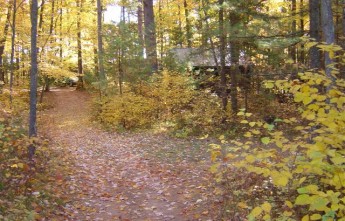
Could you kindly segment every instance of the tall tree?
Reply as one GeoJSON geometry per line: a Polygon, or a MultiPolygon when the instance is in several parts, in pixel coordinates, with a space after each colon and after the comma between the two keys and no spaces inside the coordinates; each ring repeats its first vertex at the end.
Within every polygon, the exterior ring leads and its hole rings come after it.
{"type": "Polygon", "coordinates": [[[145,33],[145,38],[146,52],[147,58],[151,66],[152,72],[154,72],[158,70],[157,51],[156,34],[155,27],[155,23],[153,7],[153,0],[143,0],[144,6],[144,13],[145,33]]]}
{"type": "Polygon", "coordinates": [[[192,47],[192,39],[191,24],[189,16],[190,13],[189,12],[187,0],[184,0],[184,9],[185,13],[186,27],[186,35],[187,45],[188,47],[192,47]]]}
{"type": "Polygon", "coordinates": [[[4,27],[3,36],[0,40],[0,81],[5,82],[5,71],[3,65],[3,57],[5,49],[6,41],[8,33],[10,22],[11,15],[12,9],[12,5],[13,4],[9,3],[7,12],[6,19],[4,27]]]}
{"type": "MultiPolygon", "coordinates": [[[[310,29],[309,27],[310,33],[310,37],[314,39],[317,43],[318,42],[320,41],[320,0],[309,0],[309,11],[310,29]]],[[[320,60],[321,56],[319,49],[315,46],[310,49],[310,68],[313,69],[319,69],[321,66],[320,60]]]]}
{"type": "Polygon", "coordinates": [[[98,65],[99,71],[98,69],[99,75],[100,85],[101,89],[101,93],[104,92],[106,85],[106,78],[104,68],[104,59],[103,54],[104,54],[103,50],[102,31],[102,4],[101,0],[97,0],[97,27],[98,45],[98,65]]]}
{"type": "MultiPolygon", "coordinates": [[[[37,52],[37,30],[38,8],[38,4],[37,0],[31,0],[31,8],[30,12],[31,18],[31,63],[30,86],[30,100],[29,123],[29,136],[30,138],[38,136],[37,135],[36,115],[37,113],[37,75],[38,71],[37,52]]],[[[28,146],[28,151],[29,159],[33,159],[35,152],[36,147],[34,142],[33,142],[28,146]]]]}
{"type": "Polygon", "coordinates": [[[16,26],[16,17],[17,5],[17,1],[15,0],[13,0],[13,5],[12,30],[11,46],[11,50],[10,67],[10,97],[11,109],[12,107],[12,100],[13,90],[14,66],[14,62],[15,44],[16,26]]]}
{"type": "Polygon", "coordinates": [[[83,89],[83,62],[82,51],[81,32],[81,16],[83,4],[83,0],[76,0],[77,10],[77,48],[78,66],[78,78],[77,89],[83,89]]]}
{"type": "MultiPolygon", "coordinates": [[[[322,26],[323,40],[329,45],[334,43],[335,41],[335,32],[333,19],[332,4],[332,0],[321,0],[321,16],[322,26]]],[[[331,57],[330,56],[329,52],[325,52],[325,62],[326,76],[335,81],[334,77],[331,73],[332,68],[330,66],[333,62],[331,57]]]]}
{"type": "Polygon", "coordinates": [[[228,98],[226,84],[227,86],[226,78],[225,63],[226,65],[225,58],[226,39],[226,35],[224,27],[224,5],[223,7],[224,0],[220,0],[218,1],[219,7],[219,29],[220,55],[220,67],[219,69],[221,81],[220,80],[221,91],[221,95],[223,107],[223,110],[226,110],[227,104],[227,96],[228,98]]]}
{"type": "Polygon", "coordinates": [[[140,50],[141,48],[140,55],[143,56],[144,54],[144,43],[143,26],[143,4],[142,0],[138,0],[137,14],[138,18],[138,35],[140,50]]]}

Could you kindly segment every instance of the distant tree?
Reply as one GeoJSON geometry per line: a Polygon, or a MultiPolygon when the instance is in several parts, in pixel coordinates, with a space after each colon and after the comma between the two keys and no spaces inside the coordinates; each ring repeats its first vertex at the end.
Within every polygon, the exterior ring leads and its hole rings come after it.
{"type": "Polygon", "coordinates": [[[103,46],[102,35],[102,4],[101,0],[97,0],[97,27],[98,45],[98,65],[99,71],[98,69],[99,75],[100,84],[101,88],[101,93],[105,88],[106,84],[106,80],[104,68],[103,46]]]}
{"type": "MultiPolygon", "coordinates": [[[[335,32],[333,18],[332,5],[332,1],[330,0],[321,0],[321,17],[322,25],[323,41],[324,41],[329,45],[334,43],[335,41],[335,32]]],[[[329,66],[331,65],[333,61],[328,52],[325,52],[325,64],[326,74],[330,79],[335,80],[331,73],[332,68],[329,66]]]]}
{"type": "MultiPolygon", "coordinates": [[[[314,39],[315,41],[319,42],[320,40],[320,0],[310,0],[309,3],[309,9],[310,29],[310,37],[314,39]]],[[[321,67],[320,58],[320,53],[319,49],[315,46],[310,49],[310,68],[313,69],[318,69],[321,67]]]]}
{"type": "Polygon", "coordinates": [[[11,50],[10,67],[10,100],[11,106],[12,108],[13,94],[13,89],[14,67],[14,61],[15,45],[16,27],[16,18],[17,4],[16,0],[13,0],[13,7],[12,24],[12,29],[11,46],[11,50]]]}
{"type": "MultiPolygon", "coordinates": [[[[29,124],[29,136],[30,138],[38,136],[37,135],[37,121],[36,117],[37,111],[37,75],[38,71],[37,52],[37,30],[38,8],[38,4],[37,0],[31,0],[31,8],[30,12],[31,18],[31,63],[30,86],[30,101],[29,124]]],[[[29,159],[33,159],[35,152],[36,147],[33,141],[28,147],[28,151],[29,159]]]]}
{"type": "Polygon", "coordinates": [[[149,60],[151,67],[153,72],[157,70],[158,68],[157,53],[156,49],[157,47],[156,38],[155,23],[153,7],[153,0],[143,0],[144,6],[144,14],[145,34],[145,42],[147,59],[149,60]]]}
{"type": "Polygon", "coordinates": [[[77,43],[78,67],[78,80],[77,89],[83,89],[83,61],[82,52],[81,33],[81,15],[83,4],[83,0],[76,0],[77,8],[78,12],[77,13],[77,43]]]}
{"type": "Polygon", "coordinates": [[[0,37],[0,81],[6,82],[5,81],[5,71],[3,65],[3,56],[4,54],[7,37],[8,32],[9,28],[11,15],[12,11],[12,5],[13,4],[9,3],[7,11],[6,19],[4,27],[3,35],[1,39],[0,37]]]}

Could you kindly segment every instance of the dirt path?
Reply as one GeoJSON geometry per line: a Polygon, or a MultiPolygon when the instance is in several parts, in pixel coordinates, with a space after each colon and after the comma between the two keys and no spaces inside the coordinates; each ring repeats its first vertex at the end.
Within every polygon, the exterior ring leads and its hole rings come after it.
{"type": "Polygon", "coordinates": [[[107,132],[97,127],[90,119],[91,108],[89,95],[85,92],[74,91],[74,87],[64,89],[56,89],[46,95],[46,99],[53,103],[54,108],[47,110],[42,113],[40,121],[43,134],[50,138],[52,148],[65,154],[66,158],[60,161],[70,165],[71,171],[64,175],[65,179],[56,182],[59,187],[63,189],[67,203],[64,207],[65,213],[57,213],[55,220],[167,220],[216,220],[217,210],[210,183],[212,179],[208,171],[209,165],[206,142],[195,139],[187,140],[175,139],[162,135],[137,134],[131,133],[122,134],[107,132]]]}

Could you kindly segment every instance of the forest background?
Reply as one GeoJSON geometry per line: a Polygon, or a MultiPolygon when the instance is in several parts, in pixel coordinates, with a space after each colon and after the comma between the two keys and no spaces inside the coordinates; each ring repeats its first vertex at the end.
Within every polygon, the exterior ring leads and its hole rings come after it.
{"type": "MultiPolygon", "coordinates": [[[[217,194],[222,195],[225,199],[223,216],[233,216],[227,208],[235,207],[246,212],[248,220],[335,220],[343,220],[345,215],[344,130],[345,121],[344,108],[344,86],[345,2],[341,0],[251,0],[247,1],[231,0],[142,0],[134,1],[68,0],[10,0],[0,2],[0,108],[0,179],[0,190],[9,200],[15,191],[25,194],[28,177],[38,175],[32,170],[36,151],[46,144],[39,136],[39,128],[36,121],[38,110],[49,108],[43,101],[44,95],[54,86],[76,85],[76,90],[88,90],[94,96],[93,119],[112,131],[152,131],[186,139],[192,136],[219,137],[221,144],[211,144],[210,150],[215,183],[219,186],[217,194]],[[117,4],[121,9],[118,22],[104,23],[104,9],[109,4],[117,4]],[[236,188],[237,200],[227,198],[236,188]],[[242,177],[241,182],[232,181],[235,176],[242,177]],[[251,195],[265,195],[253,201],[251,195]]],[[[0,206],[0,211],[5,214],[8,208],[0,206]]],[[[30,212],[30,207],[23,203],[30,212]]]]}

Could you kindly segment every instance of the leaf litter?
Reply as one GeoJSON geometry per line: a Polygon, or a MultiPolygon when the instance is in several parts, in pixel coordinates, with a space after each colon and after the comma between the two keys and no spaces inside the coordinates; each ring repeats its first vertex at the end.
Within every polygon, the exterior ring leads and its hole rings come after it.
{"type": "Polygon", "coordinates": [[[62,210],[46,219],[53,220],[173,220],[217,220],[220,203],[214,193],[213,177],[209,171],[210,163],[207,151],[209,143],[205,140],[173,138],[163,134],[137,133],[120,133],[105,131],[96,124],[90,121],[91,105],[91,99],[87,92],[77,91],[69,89],[56,89],[46,95],[46,100],[54,107],[41,113],[40,122],[43,134],[49,138],[51,148],[61,153],[61,159],[56,159],[56,164],[60,164],[65,170],[55,171],[56,182],[52,184],[58,194],[64,202],[62,210]]]}

